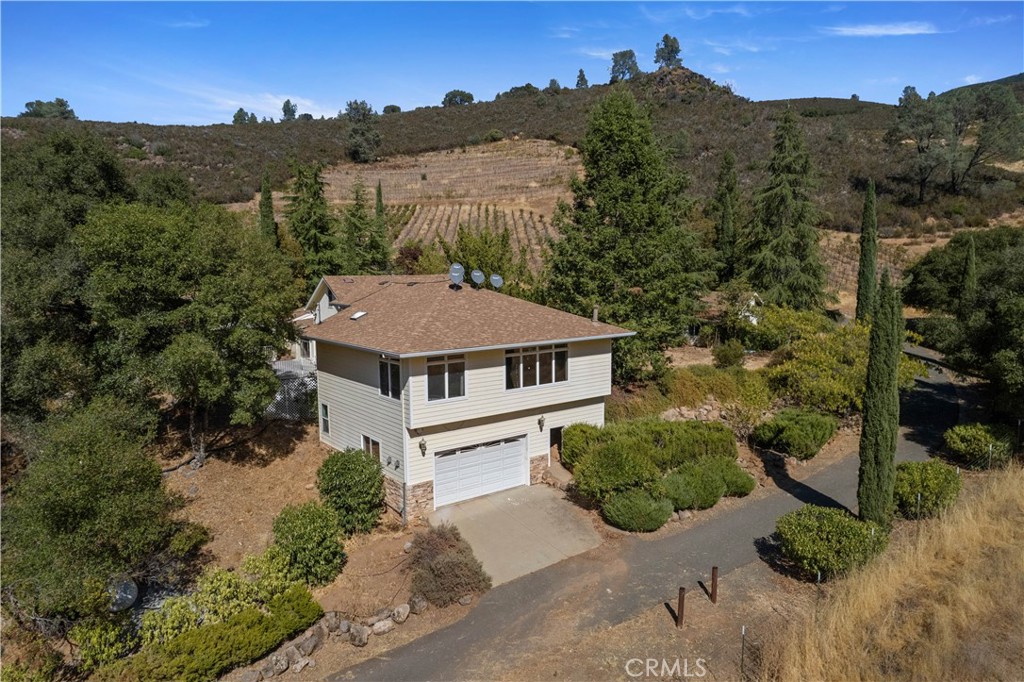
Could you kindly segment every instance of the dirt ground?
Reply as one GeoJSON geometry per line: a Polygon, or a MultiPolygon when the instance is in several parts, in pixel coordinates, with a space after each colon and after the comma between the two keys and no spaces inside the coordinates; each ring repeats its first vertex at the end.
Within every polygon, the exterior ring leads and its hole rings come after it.
{"type": "MultiPolygon", "coordinates": [[[[666,351],[672,366],[681,367],[696,365],[713,365],[713,358],[711,348],[692,346],[680,346],[682,347],[671,348],[666,351]]],[[[742,365],[749,370],[759,369],[767,365],[771,357],[771,353],[763,352],[748,353],[742,365]]]]}

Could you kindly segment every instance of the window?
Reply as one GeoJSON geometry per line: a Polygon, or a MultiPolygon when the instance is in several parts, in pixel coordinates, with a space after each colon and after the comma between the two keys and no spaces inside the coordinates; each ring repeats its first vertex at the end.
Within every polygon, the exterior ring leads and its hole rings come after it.
{"type": "Polygon", "coordinates": [[[465,360],[464,355],[458,355],[427,357],[427,400],[441,400],[465,396],[465,360]]]}
{"type": "Polygon", "coordinates": [[[380,461],[381,457],[380,442],[364,435],[362,438],[362,445],[364,452],[365,452],[374,456],[380,461]]]}
{"type": "Polygon", "coordinates": [[[390,397],[396,399],[400,399],[401,393],[400,365],[398,361],[381,355],[379,362],[379,390],[381,395],[390,397]]]}
{"type": "Polygon", "coordinates": [[[329,434],[330,432],[329,412],[327,403],[320,403],[321,431],[324,434],[329,434]]]}
{"type": "Polygon", "coordinates": [[[302,340],[301,345],[301,357],[306,359],[310,358],[311,354],[311,345],[309,340],[302,340]]]}
{"type": "Polygon", "coordinates": [[[567,367],[568,353],[567,344],[551,346],[527,347],[518,349],[507,350],[505,359],[506,375],[506,389],[509,390],[568,381],[567,367]]]}

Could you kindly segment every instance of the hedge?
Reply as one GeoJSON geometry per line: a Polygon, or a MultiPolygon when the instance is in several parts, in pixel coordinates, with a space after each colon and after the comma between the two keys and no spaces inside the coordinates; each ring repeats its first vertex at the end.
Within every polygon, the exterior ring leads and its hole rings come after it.
{"type": "Polygon", "coordinates": [[[754,430],[752,436],[757,445],[784,453],[802,460],[814,457],[834,435],[838,427],[838,422],[834,417],[803,408],[788,408],[780,411],[774,418],[758,425],[754,430]]]}
{"type": "Polygon", "coordinates": [[[665,477],[662,484],[665,493],[675,509],[706,509],[714,506],[726,492],[726,483],[714,468],[703,463],[692,462],[683,465],[665,477]]]}
{"type": "Polygon", "coordinates": [[[660,476],[659,471],[652,462],[644,443],[636,439],[621,438],[598,446],[581,459],[576,466],[574,475],[577,489],[580,493],[594,501],[600,502],[613,493],[635,488],[649,486],[658,480],[660,476]]]}
{"type": "Polygon", "coordinates": [[[586,454],[598,444],[601,434],[601,429],[593,425],[585,423],[575,423],[564,428],[562,435],[562,448],[560,452],[561,463],[568,469],[573,470],[576,463],[586,454]]]}
{"type": "Polygon", "coordinates": [[[990,425],[974,423],[954,426],[944,433],[945,446],[952,456],[967,466],[978,468],[984,468],[990,465],[999,465],[1007,461],[1012,453],[1013,433],[1011,429],[1002,425],[990,425]]]}
{"type": "Polygon", "coordinates": [[[602,515],[609,524],[623,530],[634,532],[651,532],[660,528],[667,522],[673,511],[673,503],[663,498],[657,498],[645,490],[634,489],[612,494],[606,499],[601,508],[602,515]]]}
{"type": "Polygon", "coordinates": [[[926,462],[905,462],[897,465],[894,489],[894,501],[898,513],[905,518],[920,518],[934,516],[952,505],[958,496],[961,486],[960,476],[953,467],[936,460],[930,460],[926,462]]]}
{"type": "Polygon", "coordinates": [[[831,577],[842,574],[855,567],[862,565],[885,548],[888,538],[886,529],[872,522],[862,522],[845,510],[809,505],[784,515],[777,521],[776,530],[780,540],[782,553],[790,561],[807,577],[814,577],[820,572],[822,577],[831,577]]]}

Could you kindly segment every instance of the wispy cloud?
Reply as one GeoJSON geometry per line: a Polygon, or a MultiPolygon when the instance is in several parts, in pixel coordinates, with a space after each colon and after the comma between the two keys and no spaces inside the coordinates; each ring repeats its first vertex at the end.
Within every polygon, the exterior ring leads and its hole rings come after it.
{"type": "Polygon", "coordinates": [[[721,75],[730,73],[732,69],[726,65],[719,63],[713,63],[706,66],[705,69],[711,73],[721,75]]]}
{"type": "Polygon", "coordinates": [[[965,76],[962,80],[965,84],[970,85],[976,84],[982,80],[979,76],[972,74],[968,74],[970,75],[965,76]]]}
{"type": "Polygon", "coordinates": [[[691,6],[684,7],[683,11],[688,18],[695,20],[703,20],[719,14],[729,14],[748,18],[755,16],[756,12],[746,5],[739,4],[729,6],[719,5],[695,7],[691,6]]]}
{"type": "Polygon", "coordinates": [[[970,26],[975,27],[986,26],[1004,23],[1012,20],[1016,17],[1012,15],[1004,15],[1000,16],[974,17],[969,23],[970,26]]]}
{"type": "Polygon", "coordinates": [[[549,33],[549,37],[559,39],[573,39],[578,37],[582,29],[575,27],[564,26],[551,29],[549,33]]]}
{"type": "Polygon", "coordinates": [[[191,19],[187,20],[174,21],[163,23],[167,28],[178,29],[196,29],[205,28],[210,25],[210,21],[205,19],[191,19]]]}
{"type": "Polygon", "coordinates": [[[900,22],[885,24],[867,24],[825,27],[820,30],[826,34],[844,37],[880,37],[935,34],[940,32],[931,22],[900,22]]]}
{"type": "Polygon", "coordinates": [[[615,52],[618,52],[626,48],[614,48],[610,49],[606,48],[586,47],[577,49],[577,53],[592,58],[610,60],[615,52]]]}
{"type": "Polygon", "coordinates": [[[729,56],[735,53],[741,52],[757,53],[771,49],[765,45],[743,40],[736,40],[724,42],[705,40],[704,44],[712,49],[713,52],[725,56],[729,56]]]}
{"type": "Polygon", "coordinates": [[[821,9],[821,13],[836,13],[844,11],[847,7],[845,5],[837,4],[831,4],[833,5],[828,5],[821,9]]]}

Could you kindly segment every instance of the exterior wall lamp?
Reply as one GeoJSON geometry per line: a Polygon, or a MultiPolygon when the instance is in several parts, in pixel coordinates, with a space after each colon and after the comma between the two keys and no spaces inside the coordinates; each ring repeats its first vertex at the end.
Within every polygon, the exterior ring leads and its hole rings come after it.
{"type": "Polygon", "coordinates": [[[422,456],[425,456],[427,451],[427,443],[425,439],[421,438],[418,444],[422,456]]]}
{"type": "Polygon", "coordinates": [[[545,422],[545,415],[544,417],[543,415],[539,417],[538,422],[539,427],[541,431],[543,431],[545,422]]]}

